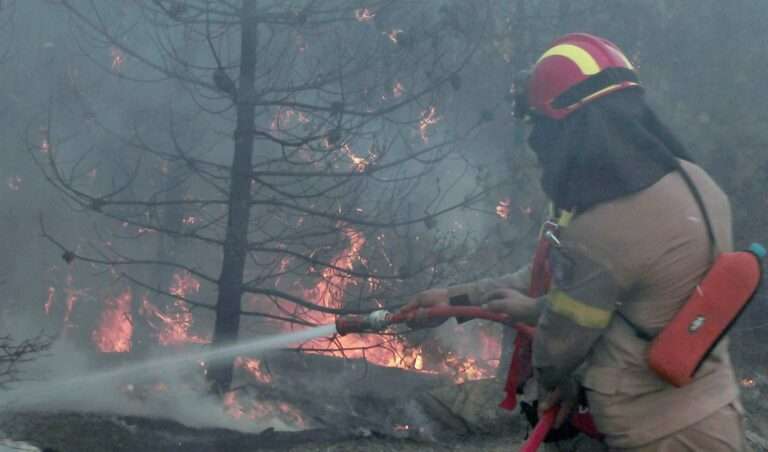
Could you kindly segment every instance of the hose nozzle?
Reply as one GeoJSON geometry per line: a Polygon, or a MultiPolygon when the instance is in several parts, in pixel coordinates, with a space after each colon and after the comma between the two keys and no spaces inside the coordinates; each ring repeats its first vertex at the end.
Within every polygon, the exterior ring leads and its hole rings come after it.
{"type": "Polygon", "coordinates": [[[384,310],[378,310],[366,315],[349,315],[337,317],[335,324],[337,333],[342,336],[352,333],[377,332],[382,330],[390,324],[391,312],[384,310]]]}

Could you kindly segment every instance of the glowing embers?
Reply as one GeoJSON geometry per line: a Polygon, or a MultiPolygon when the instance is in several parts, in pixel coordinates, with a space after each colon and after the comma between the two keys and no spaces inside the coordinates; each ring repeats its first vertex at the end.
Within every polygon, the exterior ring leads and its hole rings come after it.
{"type": "Polygon", "coordinates": [[[199,223],[200,222],[200,218],[196,216],[190,215],[186,215],[182,220],[182,224],[186,225],[187,226],[191,226],[199,223]]]}
{"type": "Polygon", "coordinates": [[[48,137],[48,133],[47,129],[41,129],[41,134],[42,136],[39,147],[39,151],[44,154],[48,154],[50,151],[50,143],[48,137]]]}
{"type": "Polygon", "coordinates": [[[428,132],[429,128],[439,122],[441,118],[437,116],[436,107],[431,105],[429,108],[421,113],[421,117],[419,121],[419,133],[422,140],[425,144],[429,142],[428,132]]]}
{"type": "Polygon", "coordinates": [[[360,8],[355,10],[354,15],[355,13],[355,19],[360,22],[369,22],[374,19],[376,15],[371,9],[367,8],[360,8]]]}
{"type": "Polygon", "coordinates": [[[111,70],[114,72],[119,72],[121,68],[125,62],[125,56],[122,50],[116,47],[110,47],[111,65],[111,70]]]}
{"type": "Polygon", "coordinates": [[[404,31],[401,29],[394,29],[389,32],[384,33],[392,43],[397,44],[398,44],[400,33],[401,35],[404,31]]]}
{"type": "Polygon", "coordinates": [[[131,351],[131,342],[133,331],[133,321],[131,312],[132,296],[130,288],[116,297],[105,300],[98,327],[92,332],[91,336],[94,343],[100,351],[108,353],[119,353],[131,351]]]}
{"type": "Polygon", "coordinates": [[[269,128],[274,131],[289,131],[298,126],[302,126],[310,123],[311,120],[307,114],[303,112],[290,109],[279,109],[274,115],[269,128]]]}
{"type": "Polygon", "coordinates": [[[235,419],[241,420],[246,419],[255,421],[266,420],[273,420],[277,419],[283,423],[286,430],[299,430],[307,428],[307,423],[299,410],[287,403],[274,401],[259,401],[251,399],[246,391],[230,391],[224,395],[223,401],[226,413],[235,419]]]}
{"type": "Polygon", "coordinates": [[[510,211],[511,200],[509,198],[499,201],[495,209],[497,216],[503,219],[509,219],[510,211]]]}
{"type": "Polygon", "coordinates": [[[55,301],[55,295],[56,291],[55,287],[52,286],[48,288],[48,294],[44,308],[46,315],[50,315],[51,311],[52,308],[55,301]]]}
{"type": "Polygon", "coordinates": [[[235,359],[234,367],[242,369],[257,381],[264,384],[269,384],[272,380],[272,376],[266,370],[262,368],[262,362],[258,359],[239,356],[235,359]]]}
{"type": "Polygon", "coordinates": [[[351,161],[353,169],[358,172],[364,172],[370,163],[370,161],[356,155],[352,150],[349,144],[345,144],[341,146],[340,151],[343,154],[351,161]]]}
{"type": "Polygon", "coordinates": [[[742,387],[747,388],[754,388],[757,384],[756,380],[753,378],[749,377],[745,377],[740,380],[740,383],[742,387]]]}
{"type": "Polygon", "coordinates": [[[399,81],[397,81],[393,86],[392,90],[392,94],[394,98],[398,98],[402,96],[405,92],[405,88],[403,84],[399,81]]]}

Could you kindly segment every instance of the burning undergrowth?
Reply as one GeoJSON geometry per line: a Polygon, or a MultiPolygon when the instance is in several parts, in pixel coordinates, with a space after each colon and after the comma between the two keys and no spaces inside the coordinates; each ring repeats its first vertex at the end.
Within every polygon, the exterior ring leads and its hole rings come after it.
{"type": "MultiPolygon", "coordinates": [[[[253,432],[269,428],[292,431],[329,426],[329,422],[354,428],[376,429],[399,436],[424,433],[411,426],[410,419],[424,418],[417,408],[410,407],[410,416],[389,415],[372,407],[384,396],[388,405],[402,408],[399,398],[408,399],[409,390],[494,377],[500,356],[500,327],[480,322],[460,326],[451,320],[433,334],[429,333],[320,337],[268,355],[241,355],[234,359],[235,377],[232,390],[219,398],[213,397],[205,377],[209,363],[204,360],[173,371],[159,369],[145,375],[115,378],[56,394],[36,407],[46,409],[114,412],[127,415],[158,416],[174,419],[188,425],[221,427],[253,432]],[[384,380],[387,388],[399,387],[397,394],[383,394],[378,389],[384,380]]],[[[73,275],[71,266],[55,270],[66,275],[49,288],[42,310],[60,333],[61,342],[51,358],[39,364],[49,368],[33,372],[52,376],[44,385],[56,384],[57,379],[120,368],[157,357],[180,355],[208,348],[211,326],[207,311],[196,310],[194,300],[211,296],[206,287],[188,271],[174,272],[163,297],[116,278],[108,291],[85,287],[73,275]]],[[[369,240],[361,233],[349,227],[339,229],[347,245],[328,257],[330,265],[305,270],[315,279],[279,277],[274,286],[329,310],[343,309],[350,293],[376,292],[382,281],[349,277],[358,266],[367,264],[364,249],[369,240]]],[[[311,325],[333,324],[336,315],[262,296],[252,295],[245,297],[243,306],[272,316],[243,321],[241,340],[284,334],[306,328],[279,318],[292,318],[311,325]]],[[[278,266],[287,269],[293,264],[287,257],[278,266]]]]}

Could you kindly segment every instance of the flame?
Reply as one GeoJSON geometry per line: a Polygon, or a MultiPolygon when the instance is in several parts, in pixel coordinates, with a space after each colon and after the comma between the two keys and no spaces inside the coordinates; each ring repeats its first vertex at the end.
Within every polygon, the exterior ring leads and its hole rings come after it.
{"type": "Polygon", "coordinates": [[[191,334],[190,330],[194,322],[193,317],[188,305],[184,300],[191,293],[199,293],[200,283],[187,272],[173,274],[173,282],[169,290],[170,295],[177,297],[168,309],[162,310],[150,302],[147,298],[143,298],[141,312],[155,331],[158,342],[162,345],[180,345],[192,343],[201,344],[210,343],[209,339],[191,334]]]}
{"type": "Polygon", "coordinates": [[[398,36],[404,31],[401,29],[394,29],[389,32],[385,33],[385,34],[393,44],[398,44],[398,36]]]}
{"type": "Polygon", "coordinates": [[[376,15],[371,9],[367,8],[360,8],[355,10],[355,17],[357,21],[362,22],[369,22],[374,19],[376,15]]]}
{"type": "Polygon", "coordinates": [[[740,380],[741,385],[746,388],[751,388],[755,387],[757,383],[756,383],[755,379],[749,377],[745,377],[740,380]]]}
{"type": "Polygon", "coordinates": [[[132,295],[130,288],[114,299],[107,299],[105,303],[105,308],[101,315],[101,320],[99,325],[91,334],[92,339],[101,352],[118,353],[131,351],[131,339],[133,331],[133,326],[131,313],[132,295]]]}
{"type": "MultiPolygon", "coordinates": [[[[341,270],[336,269],[352,270],[355,262],[360,258],[359,254],[366,242],[365,236],[351,228],[346,228],[342,230],[350,243],[348,247],[331,260],[331,266],[323,269],[321,281],[313,288],[304,292],[305,298],[315,301],[318,305],[326,307],[339,308],[347,286],[356,285],[356,281],[341,270]]],[[[334,315],[321,313],[318,322],[329,323],[335,320],[334,315]]]]}
{"type": "Polygon", "coordinates": [[[312,121],[307,114],[303,112],[290,109],[279,109],[273,117],[270,127],[272,131],[281,130],[285,130],[296,126],[297,125],[305,125],[312,121]]]}
{"type": "Polygon", "coordinates": [[[272,377],[269,373],[262,369],[262,365],[259,359],[237,356],[234,364],[236,368],[241,368],[246,371],[258,381],[265,384],[271,383],[272,377]]]}
{"type": "Polygon", "coordinates": [[[65,290],[66,295],[66,303],[65,301],[66,308],[63,320],[65,324],[69,323],[71,315],[74,309],[76,303],[81,295],[83,295],[88,291],[84,290],[78,290],[73,287],[73,278],[71,274],[67,276],[67,286],[65,290]]]}
{"type": "Polygon", "coordinates": [[[44,310],[47,316],[48,315],[49,315],[55,300],[55,295],[56,289],[52,286],[48,288],[48,296],[45,304],[44,305],[44,310]]]}
{"type": "Polygon", "coordinates": [[[199,218],[192,215],[188,215],[182,219],[182,223],[185,225],[194,225],[198,223],[199,222],[199,218]]]}
{"type": "Polygon", "coordinates": [[[236,419],[248,419],[252,420],[271,419],[277,418],[298,429],[305,429],[307,425],[302,415],[297,409],[286,403],[280,402],[268,402],[250,401],[250,403],[245,402],[240,399],[235,391],[224,394],[223,401],[226,413],[236,419]]]}
{"type": "Polygon", "coordinates": [[[394,85],[392,89],[392,93],[395,98],[399,98],[400,97],[404,94],[405,90],[404,85],[399,81],[397,81],[394,85]]]}
{"type": "Polygon", "coordinates": [[[430,106],[428,109],[422,112],[420,121],[419,122],[419,130],[421,138],[424,143],[428,143],[428,137],[427,132],[429,127],[439,122],[441,118],[436,115],[436,106],[430,106]]]}
{"type": "Polygon", "coordinates": [[[339,149],[343,154],[349,158],[352,163],[354,170],[358,172],[364,172],[367,167],[371,162],[370,161],[356,155],[352,150],[349,144],[345,144],[339,149]]]}
{"type": "Polygon", "coordinates": [[[14,176],[10,176],[7,180],[7,184],[10,190],[14,191],[18,191],[21,189],[21,185],[22,179],[20,176],[16,175],[14,176]]]}
{"type": "Polygon", "coordinates": [[[173,275],[173,282],[169,290],[172,295],[182,298],[186,298],[187,294],[199,292],[200,286],[199,282],[187,272],[177,273],[173,275]]]}
{"type": "Polygon", "coordinates": [[[44,137],[41,142],[39,149],[43,154],[47,154],[50,150],[50,145],[48,139],[44,137]]]}
{"type": "MultiPolygon", "coordinates": [[[[458,330],[457,335],[468,341],[473,337],[475,342],[460,345],[463,349],[476,351],[475,356],[460,356],[453,352],[441,350],[438,356],[428,360],[422,347],[410,345],[399,337],[385,338],[372,335],[349,335],[327,339],[318,339],[305,343],[303,347],[306,352],[351,358],[362,358],[376,365],[401,368],[427,373],[437,373],[451,375],[456,382],[492,377],[498,364],[501,350],[498,337],[481,330],[476,334],[458,330]]],[[[305,298],[325,307],[342,308],[346,291],[357,284],[357,280],[351,278],[342,271],[328,267],[322,273],[322,279],[313,287],[304,291],[305,298]]],[[[348,227],[343,229],[348,241],[348,246],[331,260],[332,266],[341,269],[351,270],[356,262],[364,260],[360,254],[366,242],[365,236],[353,229],[348,227]]],[[[319,324],[333,322],[336,318],[331,314],[307,312],[302,315],[306,319],[319,324]]],[[[376,282],[368,281],[369,285],[376,282]]]]}
{"type": "Polygon", "coordinates": [[[503,200],[499,201],[495,209],[496,213],[500,218],[505,219],[509,219],[510,211],[511,200],[508,198],[503,200]]]}
{"type": "Polygon", "coordinates": [[[110,48],[111,60],[111,70],[114,72],[118,72],[124,63],[125,59],[124,53],[118,48],[114,46],[110,48]]]}

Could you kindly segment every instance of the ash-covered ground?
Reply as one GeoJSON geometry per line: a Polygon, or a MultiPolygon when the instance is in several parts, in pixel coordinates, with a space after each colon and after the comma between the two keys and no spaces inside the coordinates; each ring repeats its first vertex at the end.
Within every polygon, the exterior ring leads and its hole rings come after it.
{"type": "MultiPolygon", "coordinates": [[[[57,410],[6,412],[0,419],[0,430],[9,438],[53,451],[68,452],[205,452],[214,451],[249,452],[278,450],[295,452],[410,451],[517,451],[531,429],[521,415],[496,408],[502,394],[503,382],[494,378],[457,384],[446,378],[318,356],[293,356],[270,359],[273,380],[267,385],[252,381],[241,386],[240,407],[246,407],[248,400],[260,403],[289,403],[302,412],[304,427],[289,426],[290,418],[276,416],[270,424],[276,427],[265,427],[267,419],[252,420],[229,417],[230,427],[223,421],[222,426],[214,427],[199,424],[204,412],[213,406],[198,401],[197,423],[181,418],[167,404],[168,412],[145,410],[144,414],[125,414],[131,409],[114,406],[110,413],[103,408],[69,410],[63,407],[57,410]],[[311,380],[307,369],[315,369],[327,377],[311,380]]],[[[765,405],[768,383],[764,377],[751,378],[743,390],[743,399],[748,412],[747,437],[755,452],[768,450],[768,410],[765,405]]],[[[541,451],[567,450],[604,452],[606,448],[585,437],[578,437],[569,441],[548,446],[541,451]]],[[[162,398],[162,394],[153,394],[150,389],[142,393],[143,400],[136,400],[138,390],[134,388],[134,392],[126,396],[125,402],[143,403],[155,410],[164,405],[157,400],[149,402],[148,397],[162,398]]]]}

